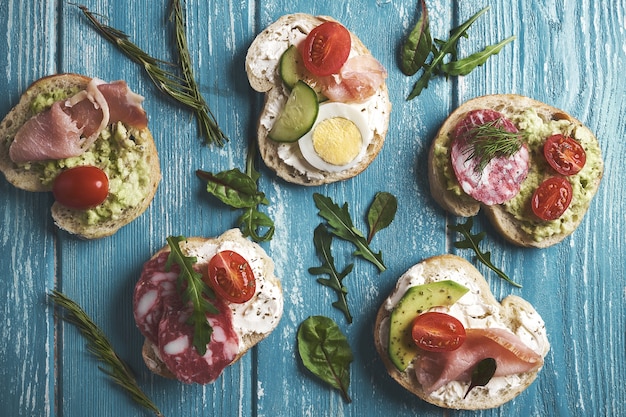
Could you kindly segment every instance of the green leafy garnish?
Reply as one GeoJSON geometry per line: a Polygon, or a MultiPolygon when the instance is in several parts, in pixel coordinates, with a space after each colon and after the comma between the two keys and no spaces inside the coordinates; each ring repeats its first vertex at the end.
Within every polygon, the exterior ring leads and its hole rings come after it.
{"type": "Polygon", "coordinates": [[[305,367],[321,379],[340,391],[345,401],[350,403],[351,399],[348,393],[350,381],[350,364],[353,360],[353,354],[346,337],[332,319],[322,316],[312,316],[303,321],[298,329],[297,338],[299,355],[305,367]]]}
{"type": "Polygon", "coordinates": [[[122,31],[101,23],[91,11],[85,6],[78,6],[86,17],[90,21],[103,37],[115,45],[129,58],[143,67],[151,80],[159,90],[178,102],[194,111],[198,120],[200,131],[204,137],[207,144],[215,144],[222,147],[228,139],[219,127],[215,118],[199,91],[192,69],[190,54],[187,46],[185,21],[180,0],[173,0],[172,11],[175,24],[176,41],[180,63],[181,75],[164,68],[175,68],[176,66],[151,56],[129,40],[128,35],[122,31]]]}
{"type": "Polygon", "coordinates": [[[422,13],[416,25],[403,44],[400,69],[407,75],[413,75],[423,68],[423,72],[406,100],[410,100],[418,96],[427,86],[432,77],[439,74],[450,76],[467,75],[475,68],[485,63],[490,56],[498,54],[505,45],[513,41],[516,37],[512,36],[494,45],[490,46],[463,59],[458,60],[458,43],[461,37],[468,37],[467,31],[474,22],[489,9],[489,6],[485,7],[462,24],[451,30],[449,39],[445,41],[437,39],[433,41],[430,33],[427,10],[425,0],[421,0],[422,13]],[[448,62],[443,62],[448,56],[451,58],[448,62]],[[426,61],[431,57],[430,63],[426,61]]]}
{"type": "Polygon", "coordinates": [[[169,271],[174,262],[179,266],[180,272],[177,281],[177,288],[182,299],[184,305],[191,304],[193,308],[192,313],[186,323],[194,328],[193,339],[193,345],[201,357],[206,353],[207,345],[210,341],[213,330],[206,318],[207,313],[214,314],[218,314],[219,310],[208,300],[216,298],[212,290],[202,279],[202,274],[196,271],[193,267],[197,260],[195,257],[189,257],[184,255],[180,247],[180,242],[184,241],[185,237],[181,236],[175,237],[169,236],[167,240],[170,250],[166,264],[166,270],[169,271]]]}
{"type": "Polygon", "coordinates": [[[315,203],[319,211],[319,215],[327,220],[333,234],[338,237],[354,244],[357,249],[353,254],[359,256],[374,264],[378,268],[380,272],[384,271],[386,268],[383,262],[381,252],[376,253],[370,248],[368,243],[362,232],[354,226],[349,212],[347,202],[341,208],[329,198],[316,192],[313,196],[315,203]]]}
{"type": "Polygon", "coordinates": [[[68,322],[76,326],[77,328],[87,341],[87,350],[94,355],[103,365],[97,368],[111,378],[117,384],[129,393],[132,399],[143,407],[153,412],[156,416],[161,417],[163,416],[159,409],[140,388],[130,368],[115,352],[112,345],[104,333],[78,304],[66,296],[61,292],[54,290],[47,296],[58,306],[63,308],[66,312],[61,317],[68,322]]]}
{"type": "Polygon", "coordinates": [[[335,266],[333,257],[331,253],[331,246],[332,236],[328,231],[325,225],[321,224],[314,230],[314,244],[318,255],[322,262],[322,266],[309,268],[309,272],[314,275],[328,275],[330,278],[318,278],[318,282],[335,290],[339,299],[331,305],[343,312],[348,323],[352,323],[352,317],[349,310],[347,302],[347,289],[343,284],[343,279],[352,271],[354,264],[349,264],[343,271],[338,272],[335,266]]]}
{"type": "Polygon", "coordinates": [[[492,378],[495,373],[497,366],[495,358],[486,358],[482,360],[474,367],[472,371],[470,384],[464,396],[465,399],[470,391],[474,388],[478,386],[483,386],[487,384],[492,378]]]}
{"type": "Polygon", "coordinates": [[[521,285],[510,279],[504,272],[493,265],[491,261],[491,255],[490,251],[484,252],[481,251],[478,245],[485,236],[486,234],[484,231],[476,234],[471,234],[471,229],[473,225],[473,218],[469,217],[464,224],[450,225],[447,226],[449,229],[459,233],[465,238],[454,243],[454,246],[459,249],[472,249],[475,253],[478,260],[489,268],[506,281],[515,286],[521,288],[521,285]]]}
{"type": "Polygon", "coordinates": [[[367,239],[367,243],[370,244],[375,234],[381,230],[389,226],[395,217],[397,209],[397,200],[395,196],[387,192],[378,192],[375,196],[374,200],[369,209],[367,216],[369,231],[367,239]]]}

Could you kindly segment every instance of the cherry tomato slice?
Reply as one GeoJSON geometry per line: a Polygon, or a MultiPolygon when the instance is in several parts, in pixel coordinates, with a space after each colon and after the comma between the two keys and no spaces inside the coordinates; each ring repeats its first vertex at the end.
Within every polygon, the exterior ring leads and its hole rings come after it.
{"type": "Polygon", "coordinates": [[[563,175],[573,175],[579,172],[585,164],[586,160],[586,154],[584,149],[579,142],[570,137],[566,137],[560,133],[547,138],[543,149],[546,160],[554,170],[563,175]]]}
{"type": "Polygon", "coordinates": [[[300,49],[306,69],[316,76],[326,76],[338,73],[341,68],[348,58],[351,47],[351,39],[349,31],[343,26],[336,22],[325,22],[314,28],[302,43],[300,49]]]}
{"type": "Polygon", "coordinates": [[[572,197],[572,186],[566,178],[558,176],[549,178],[542,183],[533,194],[531,201],[531,206],[532,210],[536,216],[543,220],[555,220],[562,216],[571,203],[572,197]]]}
{"type": "Polygon", "coordinates": [[[464,342],[466,338],[466,332],[464,326],[459,320],[452,316],[441,312],[429,312],[418,315],[413,322],[412,329],[412,337],[417,346],[424,350],[436,352],[453,351],[460,347],[464,342]]]}
{"type": "Polygon", "coordinates": [[[256,288],[255,278],[252,270],[248,262],[240,255],[236,252],[230,250],[226,250],[218,253],[210,259],[208,266],[208,280],[207,284],[215,291],[218,296],[234,303],[243,303],[251,299],[255,292],[256,288]]]}
{"type": "Polygon", "coordinates": [[[52,190],[55,200],[64,206],[72,209],[83,210],[95,207],[102,203],[107,197],[109,190],[109,181],[105,172],[94,166],[78,166],[61,172],[55,179],[52,190]]]}

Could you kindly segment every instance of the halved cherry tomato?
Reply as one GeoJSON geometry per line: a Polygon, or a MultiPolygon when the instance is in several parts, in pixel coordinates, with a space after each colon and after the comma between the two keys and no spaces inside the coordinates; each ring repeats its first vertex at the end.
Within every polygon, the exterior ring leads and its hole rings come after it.
{"type": "Polygon", "coordinates": [[[466,332],[464,326],[459,320],[452,316],[441,312],[427,312],[417,316],[413,322],[412,329],[412,337],[417,346],[424,350],[436,352],[451,351],[455,350],[463,344],[466,338],[466,332]]]}
{"type": "Polygon", "coordinates": [[[542,183],[533,194],[531,201],[531,206],[532,210],[536,216],[543,220],[555,220],[562,216],[571,203],[573,191],[571,185],[567,179],[563,177],[557,176],[549,178],[542,183]]]}
{"type": "Polygon", "coordinates": [[[566,137],[560,133],[547,138],[543,149],[545,158],[552,168],[562,175],[573,175],[579,172],[585,164],[586,160],[586,154],[584,149],[579,142],[570,137],[566,137]]]}
{"type": "Polygon", "coordinates": [[[208,280],[207,284],[221,297],[233,303],[242,303],[251,299],[255,292],[256,288],[256,284],[254,274],[248,262],[239,253],[229,250],[219,252],[210,259],[208,266],[208,280]]]}
{"type": "Polygon", "coordinates": [[[351,39],[349,31],[343,26],[336,22],[325,22],[314,28],[302,43],[300,49],[306,69],[316,76],[326,76],[338,73],[341,68],[348,58],[351,47],[351,39]]]}
{"type": "Polygon", "coordinates": [[[62,171],[55,179],[52,190],[55,200],[66,207],[79,210],[83,210],[95,207],[102,203],[107,197],[109,190],[109,181],[106,173],[97,167],[93,166],[79,166],[62,171]]]}

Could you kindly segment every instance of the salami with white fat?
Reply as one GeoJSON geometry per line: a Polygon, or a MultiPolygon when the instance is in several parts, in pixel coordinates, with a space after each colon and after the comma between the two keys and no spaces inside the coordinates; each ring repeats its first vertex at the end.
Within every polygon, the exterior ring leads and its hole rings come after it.
{"type": "Polygon", "coordinates": [[[514,124],[502,114],[496,111],[488,109],[470,111],[459,123],[454,130],[454,139],[452,143],[450,152],[453,169],[463,191],[475,199],[487,205],[501,204],[509,200],[519,193],[521,184],[528,174],[530,163],[530,158],[527,146],[523,144],[517,152],[509,157],[496,157],[490,160],[481,171],[476,166],[481,162],[476,158],[469,158],[471,151],[468,140],[474,127],[493,122],[495,126],[512,133],[519,132],[514,124]]]}

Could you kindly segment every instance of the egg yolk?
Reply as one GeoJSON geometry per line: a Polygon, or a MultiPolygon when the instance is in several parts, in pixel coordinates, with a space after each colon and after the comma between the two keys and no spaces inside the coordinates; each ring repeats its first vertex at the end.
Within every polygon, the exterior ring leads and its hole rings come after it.
{"type": "Polygon", "coordinates": [[[342,117],[334,117],[319,122],[312,133],[312,141],[315,152],[327,163],[338,166],[345,165],[352,161],[360,152],[362,145],[362,134],[354,122],[342,117]]]}

